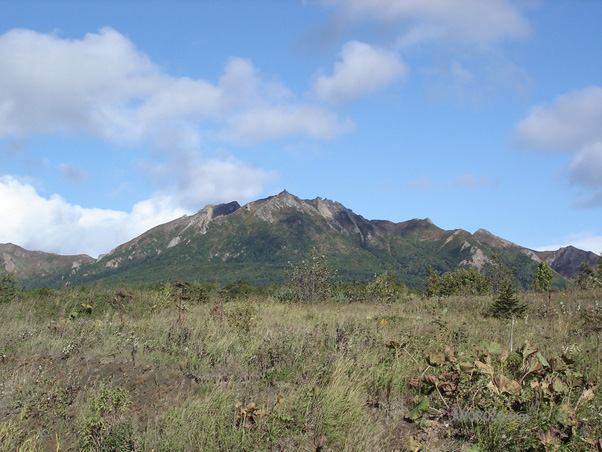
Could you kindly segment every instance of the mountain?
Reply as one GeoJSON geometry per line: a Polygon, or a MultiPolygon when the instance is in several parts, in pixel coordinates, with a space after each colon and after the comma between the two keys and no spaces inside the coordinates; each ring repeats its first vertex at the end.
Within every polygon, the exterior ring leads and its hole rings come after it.
{"type": "Polygon", "coordinates": [[[594,253],[581,250],[572,246],[567,246],[555,251],[548,251],[538,252],[538,255],[541,259],[546,261],[551,268],[563,276],[568,277],[572,277],[579,269],[582,263],[586,263],[593,268],[597,266],[599,257],[594,253]]]}
{"type": "Polygon", "coordinates": [[[508,266],[516,269],[517,281],[527,288],[531,283],[538,263],[545,259],[560,275],[571,276],[577,259],[598,257],[579,250],[570,253],[554,252],[537,252],[506,241],[482,229],[473,234],[461,229],[449,231],[439,228],[428,219],[415,219],[399,223],[381,220],[367,220],[339,203],[325,199],[303,200],[285,191],[278,195],[240,205],[236,202],[207,206],[194,215],[182,217],[152,229],[95,260],[53,275],[39,278],[31,271],[28,281],[29,286],[57,286],[95,283],[113,285],[145,284],[177,279],[217,281],[221,283],[243,279],[255,284],[279,283],[286,280],[286,270],[309,256],[314,247],[327,258],[342,280],[367,280],[387,270],[394,271],[405,284],[414,288],[422,288],[425,274],[429,268],[445,272],[464,266],[484,267],[496,255],[508,266]]]}
{"type": "Polygon", "coordinates": [[[70,256],[60,255],[38,251],[30,251],[13,244],[9,243],[7,244],[0,244],[0,262],[6,271],[15,273],[19,280],[29,280],[34,279],[40,281],[60,279],[77,269],[80,265],[92,263],[96,260],[86,254],[70,256]]]}

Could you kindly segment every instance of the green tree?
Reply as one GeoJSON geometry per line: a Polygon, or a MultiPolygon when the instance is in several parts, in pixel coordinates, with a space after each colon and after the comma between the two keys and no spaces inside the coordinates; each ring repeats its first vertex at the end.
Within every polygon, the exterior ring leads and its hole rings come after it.
{"type": "Polygon", "coordinates": [[[492,307],[493,314],[497,317],[507,318],[511,319],[510,344],[510,351],[513,352],[513,341],[515,318],[523,314],[527,308],[526,304],[518,300],[510,279],[505,279],[500,284],[500,289],[492,307]]]}
{"type": "Polygon", "coordinates": [[[545,292],[550,290],[552,285],[553,277],[553,272],[551,268],[547,264],[545,261],[539,263],[535,276],[534,281],[534,286],[537,291],[541,292],[545,292]]]}
{"type": "Polygon", "coordinates": [[[10,302],[16,299],[18,294],[18,290],[14,273],[11,273],[1,269],[0,274],[0,303],[5,303],[10,302]]]}
{"type": "Polygon", "coordinates": [[[591,288],[595,281],[596,274],[589,264],[585,262],[583,262],[580,267],[579,271],[575,274],[574,279],[579,288],[585,290],[591,288]]]}
{"type": "Polygon", "coordinates": [[[331,290],[331,283],[335,274],[325,256],[318,254],[317,250],[313,248],[309,259],[301,261],[300,265],[292,267],[289,273],[290,282],[295,298],[299,301],[305,302],[316,301],[323,301],[330,298],[331,290]]]}

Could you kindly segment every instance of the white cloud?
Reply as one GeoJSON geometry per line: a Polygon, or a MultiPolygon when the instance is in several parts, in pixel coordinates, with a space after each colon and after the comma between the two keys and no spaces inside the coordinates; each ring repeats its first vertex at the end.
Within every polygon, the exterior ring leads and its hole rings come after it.
{"type": "Polygon", "coordinates": [[[515,131],[516,140],[521,146],[539,148],[547,150],[572,151],[593,143],[602,141],[602,87],[591,86],[579,91],[559,96],[550,106],[538,106],[532,109],[528,116],[517,124],[515,131]]]}
{"type": "Polygon", "coordinates": [[[602,88],[597,86],[591,86],[579,91],[559,96],[549,107],[543,106],[535,107],[526,118],[519,122],[515,128],[515,140],[519,145],[551,151],[567,152],[571,154],[571,160],[566,169],[570,181],[592,191],[588,194],[584,194],[577,203],[577,207],[591,207],[602,206],[602,88]]]}
{"type": "Polygon", "coordinates": [[[337,22],[373,22],[381,25],[390,25],[399,30],[398,39],[399,46],[406,47],[436,41],[444,43],[454,41],[469,45],[487,47],[505,40],[523,38],[529,33],[529,26],[517,7],[507,0],[325,0],[325,3],[337,6],[337,22]]]}
{"type": "Polygon", "coordinates": [[[518,66],[507,56],[503,46],[506,42],[528,38],[531,29],[522,10],[531,7],[534,2],[516,2],[512,0],[321,0],[323,4],[333,6],[333,14],[315,38],[331,46],[347,35],[350,30],[372,31],[371,36],[382,41],[403,54],[406,60],[411,63],[413,57],[420,55],[417,74],[427,74],[425,86],[430,97],[437,100],[479,103],[501,91],[506,92],[510,88],[521,98],[534,84],[524,70],[518,66]]]}
{"type": "MultiPolygon", "coordinates": [[[[583,146],[583,149],[576,153],[568,168],[571,179],[575,182],[590,188],[597,189],[602,188],[602,141],[583,146]]],[[[602,127],[602,122],[599,126],[602,127]]]]}
{"type": "Polygon", "coordinates": [[[40,250],[62,254],[78,254],[85,253],[93,256],[110,251],[114,247],[135,237],[153,227],[181,216],[187,212],[174,206],[173,202],[165,197],[158,197],[140,202],[133,206],[131,212],[86,208],[71,204],[57,194],[47,198],[41,197],[32,185],[23,183],[10,176],[0,176],[0,216],[3,220],[0,224],[0,243],[10,242],[32,250],[40,250]]]}
{"type": "MultiPolygon", "coordinates": [[[[223,74],[216,85],[206,80],[172,76],[165,73],[125,37],[111,28],[102,28],[98,34],[89,33],[81,40],[72,40],[24,29],[12,30],[0,36],[0,137],[21,137],[57,131],[72,131],[83,132],[118,143],[133,144],[156,142],[169,144],[169,148],[198,146],[203,128],[211,131],[208,135],[228,138],[231,115],[250,116],[267,108],[295,108],[299,115],[318,112],[334,117],[322,126],[331,128],[318,134],[311,134],[311,128],[293,130],[294,134],[310,132],[310,136],[320,138],[337,135],[346,129],[332,112],[297,101],[289,90],[280,84],[262,80],[250,61],[232,57],[226,64],[223,74]]],[[[272,137],[269,130],[254,131],[254,136],[272,137]]]]}
{"type": "Polygon", "coordinates": [[[180,154],[167,161],[148,163],[144,164],[143,170],[159,189],[157,195],[163,199],[167,199],[173,204],[189,210],[195,211],[201,208],[207,203],[238,201],[244,201],[249,200],[261,193],[265,184],[274,179],[275,175],[232,158],[225,160],[210,159],[202,160],[195,154],[180,154]]]}
{"type": "MultiPolygon", "coordinates": [[[[222,74],[215,83],[207,80],[173,76],[167,73],[124,36],[111,28],[103,28],[97,33],[88,33],[81,39],[70,39],[23,29],[15,29],[0,35],[0,140],[12,145],[25,142],[35,135],[57,133],[87,135],[122,145],[153,149],[141,166],[157,189],[153,204],[160,198],[170,200],[171,206],[155,207],[147,222],[138,223],[155,225],[162,212],[180,212],[199,209],[207,203],[248,199],[261,193],[264,184],[273,177],[271,173],[230,157],[208,158],[200,152],[220,142],[249,144],[291,136],[330,139],[352,130],[350,119],[340,120],[334,111],[305,100],[300,100],[284,85],[264,79],[250,60],[233,57],[227,60],[222,74]]],[[[130,213],[83,209],[57,197],[43,200],[36,193],[28,195],[48,210],[48,215],[63,211],[65,237],[73,236],[71,251],[96,253],[101,247],[88,241],[104,242],[103,237],[124,237],[121,233],[112,234],[112,225],[140,218],[136,206],[130,213]],[[96,227],[87,239],[81,221],[92,217],[92,212],[102,217],[98,223],[108,223],[108,232],[98,233],[96,227]]],[[[15,235],[13,241],[22,246],[33,244],[40,248],[53,250],[66,247],[57,222],[52,221],[48,231],[39,231],[40,239],[15,235]]],[[[59,170],[65,179],[75,183],[81,182],[89,176],[74,163],[48,162],[59,170]]],[[[130,231],[143,232],[140,227],[127,226],[119,231],[130,231]]],[[[10,203],[0,198],[0,210],[10,203]]],[[[33,222],[22,231],[29,231],[37,222],[33,222]]],[[[21,151],[8,149],[13,157],[21,151]]],[[[27,186],[18,193],[27,193],[27,186]]],[[[21,202],[19,209],[27,210],[21,202]]]]}
{"type": "Polygon", "coordinates": [[[335,103],[363,95],[389,84],[396,79],[403,77],[407,71],[398,54],[371,46],[357,41],[352,41],[345,44],[340,54],[341,61],[335,62],[333,76],[322,76],[317,79],[313,89],[313,94],[323,100],[335,103]]]}

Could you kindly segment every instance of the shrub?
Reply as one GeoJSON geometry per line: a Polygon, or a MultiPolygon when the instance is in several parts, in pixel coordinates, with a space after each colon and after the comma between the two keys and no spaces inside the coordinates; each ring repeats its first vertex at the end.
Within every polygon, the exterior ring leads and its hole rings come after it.
{"type": "Polygon", "coordinates": [[[429,270],[426,278],[427,296],[461,296],[484,295],[490,292],[490,287],[488,282],[484,275],[474,268],[462,268],[455,271],[441,275],[437,271],[429,270]]]}
{"type": "Polygon", "coordinates": [[[389,271],[387,271],[375,277],[374,281],[367,285],[367,291],[370,297],[375,300],[389,302],[397,298],[403,291],[405,287],[399,283],[397,275],[389,271]]]}
{"type": "Polygon", "coordinates": [[[297,301],[305,302],[318,301],[324,301],[330,299],[331,289],[331,282],[334,276],[334,273],[325,256],[318,254],[314,247],[309,260],[304,260],[297,266],[292,268],[289,273],[290,277],[290,285],[294,290],[297,301]]]}

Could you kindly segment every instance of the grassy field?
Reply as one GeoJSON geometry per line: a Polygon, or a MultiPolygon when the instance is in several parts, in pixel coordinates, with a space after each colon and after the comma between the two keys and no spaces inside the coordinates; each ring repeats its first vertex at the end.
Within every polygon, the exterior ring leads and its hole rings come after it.
{"type": "Polygon", "coordinates": [[[525,315],[516,321],[513,353],[509,349],[510,323],[489,315],[492,297],[423,298],[408,293],[389,303],[365,302],[284,303],[268,297],[250,296],[227,300],[217,291],[201,301],[181,300],[170,290],[140,290],[128,292],[83,287],[58,291],[42,290],[23,293],[17,300],[0,305],[0,450],[5,451],[409,451],[600,451],[602,436],[602,404],[598,338],[602,308],[601,291],[561,291],[548,296],[529,292],[518,295],[529,307],[525,315]]]}

